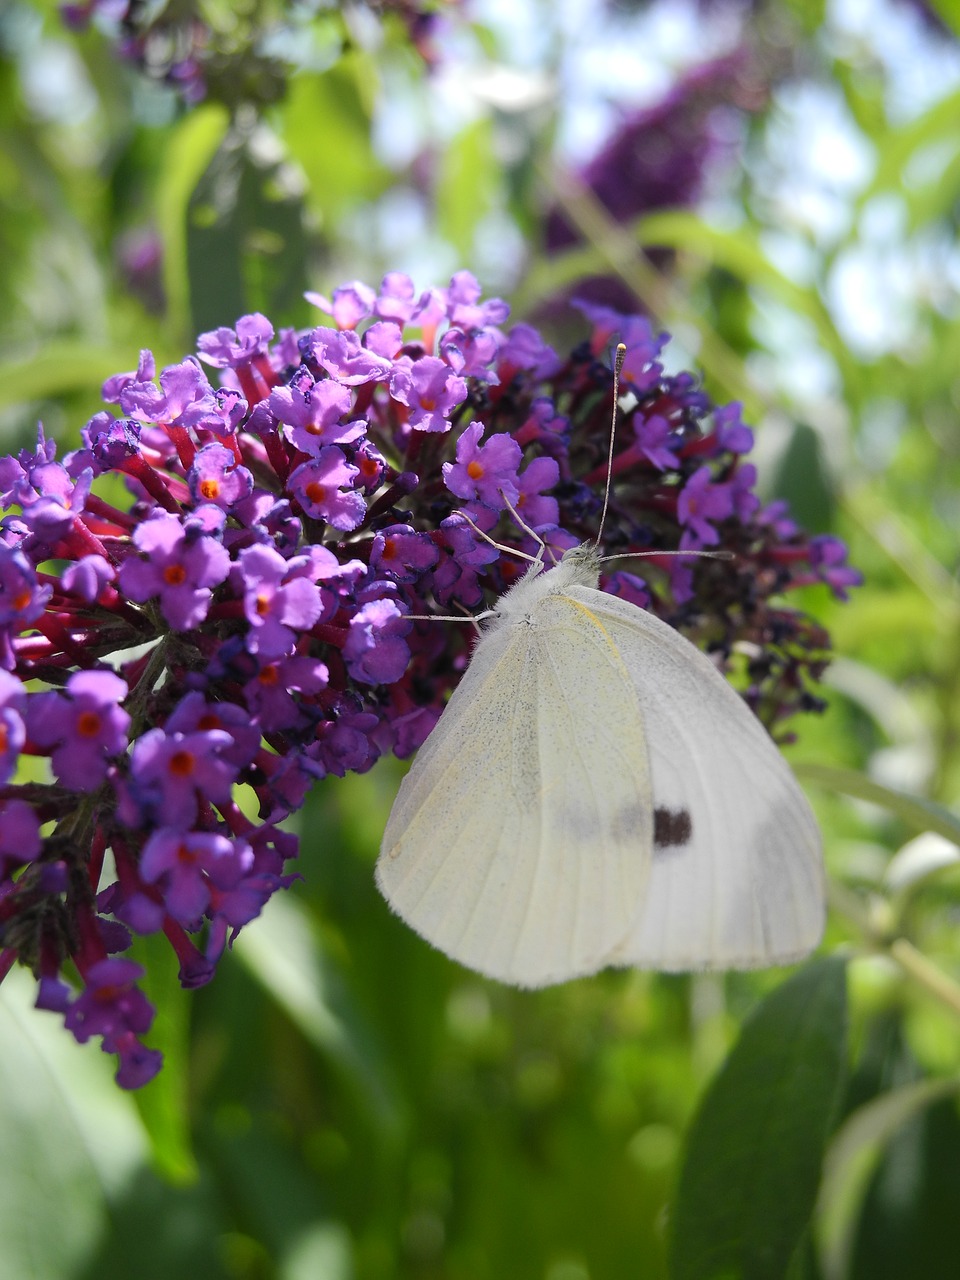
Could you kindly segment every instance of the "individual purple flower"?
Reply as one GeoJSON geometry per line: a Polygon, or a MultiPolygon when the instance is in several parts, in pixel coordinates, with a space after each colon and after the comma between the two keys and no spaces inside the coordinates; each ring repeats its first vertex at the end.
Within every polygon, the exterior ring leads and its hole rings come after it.
{"type": "Polygon", "coordinates": [[[419,360],[397,365],[390,380],[390,392],[392,397],[409,408],[409,425],[415,429],[428,432],[444,432],[450,429],[449,415],[466,399],[467,390],[465,381],[454,373],[449,364],[437,357],[425,356],[419,360]]]}
{"type": "Polygon", "coordinates": [[[343,451],[334,445],[319,449],[317,456],[301,464],[289,477],[288,487],[308,515],[317,520],[323,520],[334,528],[346,531],[355,530],[362,522],[367,509],[364,497],[353,487],[359,470],[347,461],[343,451]]]}
{"type": "Polygon", "coordinates": [[[0,458],[0,507],[5,508],[21,502],[21,495],[29,492],[30,487],[25,468],[17,458],[11,455],[0,458]]]}
{"type": "Polygon", "coordinates": [[[296,567],[269,546],[257,546],[243,550],[240,556],[245,615],[251,628],[246,639],[247,650],[268,660],[282,657],[292,651],[296,638],[296,631],[309,629],[320,617],[322,606],[321,594],[315,583],[296,573],[296,567]]]}
{"type": "Polygon", "coordinates": [[[364,347],[369,351],[393,362],[400,355],[403,345],[403,333],[399,326],[393,322],[379,321],[372,324],[365,330],[362,340],[364,347]]]}
{"type": "Polygon", "coordinates": [[[231,743],[220,748],[222,758],[240,770],[252,762],[260,746],[261,732],[242,707],[225,700],[210,702],[197,689],[186,694],[167,719],[164,727],[168,733],[189,733],[222,730],[230,735],[231,743]]]}
{"type": "Polygon", "coordinates": [[[447,315],[451,326],[467,331],[501,324],[509,314],[509,305],[500,298],[489,299],[481,303],[482,289],[475,276],[463,269],[452,276],[447,293],[447,315]]]}
{"type": "Polygon", "coordinates": [[[557,372],[562,363],[554,349],[546,343],[538,331],[531,325],[520,323],[513,326],[506,341],[502,343],[498,356],[500,367],[509,371],[507,380],[517,372],[524,371],[537,378],[548,378],[557,372]]]}
{"type": "Polygon", "coordinates": [[[683,549],[695,545],[712,547],[720,541],[719,535],[712,522],[724,520],[733,514],[733,499],[730,485],[713,483],[712,474],[709,468],[705,466],[699,468],[685,484],[678,497],[678,517],[684,529],[681,545],[683,549]]]}
{"type": "MultiPolygon", "coordinates": [[[[458,514],[443,522],[441,527],[450,552],[449,557],[440,561],[432,576],[434,592],[438,601],[446,606],[455,598],[464,608],[475,609],[481,606],[484,596],[479,575],[498,559],[500,553],[491,541],[479,537],[473,527],[458,514]]],[[[487,507],[480,507],[473,515],[474,522],[486,533],[496,522],[496,515],[487,507]]]]}
{"type": "Polygon", "coordinates": [[[734,510],[738,519],[745,523],[751,519],[760,508],[760,500],[754,491],[758,477],[756,467],[751,464],[741,464],[735,470],[730,483],[734,510]]]}
{"type": "Polygon", "coordinates": [[[64,693],[42,691],[31,698],[27,713],[27,725],[30,738],[34,745],[46,749],[53,748],[52,767],[61,784],[82,791],[91,791],[104,780],[110,760],[126,750],[130,716],[120,705],[128,693],[127,683],[109,671],[78,671],[68,679],[64,693]]]}
{"type": "Polygon", "coordinates": [[[135,529],[133,541],[140,554],[124,561],[119,574],[119,586],[130,598],[141,603],[158,596],[163,614],[171,628],[185,631],[196,627],[206,616],[212,596],[212,588],[223,582],[230,570],[230,556],[219,542],[208,536],[189,536],[176,516],[158,510],[135,529]]]}
{"type": "Polygon", "coordinates": [[[19,550],[0,544],[0,628],[19,629],[40,618],[52,594],[52,587],[48,584],[39,584],[34,568],[19,550]]]}
{"type": "Polygon", "coordinates": [[[373,313],[376,301],[376,293],[368,286],[357,280],[347,285],[341,286],[334,290],[331,301],[319,294],[311,292],[305,295],[307,299],[321,310],[332,316],[338,329],[343,330],[354,330],[360,322],[368,317],[373,313]]]}
{"type": "Polygon", "coordinates": [[[657,358],[668,340],[665,333],[654,334],[646,316],[624,316],[619,329],[620,340],[627,348],[621,372],[621,383],[639,395],[643,395],[659,383],[663,370],[657,358]]]}
{"type": "Polygon", "coordinates": [[[457,497],[468,500],[476,500],[493,510],[503,510],[506,500],[515,505],[519,495],[518,468],[522,458],[521,447],[509,436],[502,433],[491,435],[485,443],[479,444],[485,430],[482,423],[472,422],[461,434],[456,445],[456,463],[443,463],[443,475],[446,486],[457,497]]]}
{"type": "Polygon", "coordinates": [[[120,1087],[129,1090],[137,1089],[150,1082],[160,1071],[163,1061],[162,1052],[145,1047],[133,1032],[125,1031],[104,1038],[104,1051],[117,1054],[119,1060],[116,1081],[120,1087]]]}
{"type": "Polygon", "coordinates": [[[156,884],[161,888],[166,909],[173,918],[188,927],[197,927],[211,902],[211,885],[224,889],[233,888],[253,865],[253,852],[244,840],[232,840],[214,832],[182,832],[175,830],[163,829],[152,834],[144,846],[140,859],[140,873],[146,884],[156,884]]]}
{"type": "Polygon", "coordinates": [[[24,718],[27,702],[26,688],[18,677],[0,668],[0,786],[13,775],[25,740],[24,718]]]}
{"type": "Polygon", "coordinates": [[[410,525],[394,525],[382,530],[375,535],[370,554],[370,568],[389,576],[395,582],[413,583],[436,564],[439,557],[438,549],[427,534],[416,532],[410,525]]]}
{"type": "Polygon", "coordinates": [[[681,607],[695,598],[693,564],[692,560],[688,561],[683,557],[673,557],[668,568],[670,594],[676,606],[681,607]]]}
{"type": "Polygon", "coordinates": [[[839,599],[844,601],[848,599],[847,588],[862,585],[863,577],[861,573],[847,564],[847,550],[845,544],[839,539],[830,535],[819,535],[810,539],[809,547],[811,564],[819,580],[825,582],[839,599]]]}
{"type": "Polygon", "coordinates": [[[675,451],[679,443],[669,422],[660,415],[645,416],[635,414],[634,423],[637,445],[642,456],[660,471],[673,470],[677,465],[677,457],[675,451]]]}
{"type": "Polygon", "coordinates": [[[357,482],[360,488],[367,494],[373,493],[379,486],[383,479],[387,464],[381,452],[370,441],[364,441],[354,453],[353,461],[358,470],[357,482]]]}
{"type": "Polygon", "coordinates": [[[129,889],[125,891],[119,880],[115,882],[97,896],[98,909],[104,914],[108,913],[128,927],[134,933],[145,936],[163,929],[167,914],[162,902],[156,900],[153,890],[129,889]]]}
{"type": "Polygon", "coordinates": [[[713,416],[714,429],[720,449],[733,454],[742,455],[750,452],[754,444],[754,436],[752,430],[742,422],[741,416],[743,405],[739,402],[732,402],[714,409],[713,416]]]}
{"type": "Polygon", "coordinates": [[[105,380],[101,387],[102,399],[109,404],[119,404],[122,391],[130,385],[151,384],[156,375],[156,365],[152,351],[148,349],[140,349],[137,370],[117,374],[105,380]]]}
{"type": "Polygon", "coordinates": [[[238,318],[235,330],[225,327],[201,334],[197,339],[198,357],[206,363],[217,368],[235,367],[249,362],[255,356],[264,354],[270,341],[274,335],[274,329],[268,318],[259,313],[252,313],[238,318]]]}
{"type": "Polygon", "coordinates": [[[378,724],[378,718],[370,713],[345,710],[338,713],[335,719],[322,722],[318,727],[318,741],[307,748],[307,754],[322,765],[322,773],[342,777],[348,772],[364,772],[372,766],[378,754],[370,737],[378,724]]]}
{"type": "Polygon", "coordinates": [[[117,572],[114,566],[104,557],[98,554],[89,554],[67,566],[63,573],[62,584],[65,591],[76,594],[87,603],[91,604],[100,599],[106,589],[116,580],[117,572]]]}
{"type": "MultiPolygon", "coordinates": [[[[0,799],[0,876],[7,877],[11,871],[36,858],[41,853],[40,821],[35,809],[22,799],[0,799]]],[[[0,739],[3,733],[2,719],[0,719],[0,739]]]]}
{"type": "Polygon", "coordinates": [[[230,511],[240,502],[249,496],[253,489],[253,477],[248,468],[237,464],[236,453],[217,442],[205,446],[196,453],[193,464],[186,476],[194,502],[214,504],[226,511],[230,511]]]}
{"type": "Polygon", "coordinates": [[[513,435],[522,448],[535,443],[552,455],[565,456],[567,442],[570,432],[570,419],[559,413],[552,400],[546,397],[541,397],[533,400],[523,424],[513,435]]]}
{"type": "Polygon", "coordinates": [[[190,357],[176,365],[168,366],[160,372],[158,387],[154,381],[129,382],[119,390],[118,403],[125,414],[142,422],[190,426],[203,419],[214,408],[213,389],[196,358],[190,357]]]}
{"type": "Polygon", "coordinates": [[[777,538],[786,540],[796,537],[800,532],[798,524],[789,516],[789,505],[786,500],[780,499],[772,502],[758,512],[757,522],[762,526],[773,530],[777,538]]]}
{"type": "Polygon", "coordinates": [[[468,523],[458,511],[442,523],[441,528],[459,566],[473,567],[486,567],[498,560],[500,554],[493,540],[479,535],[477,529],[488,535],[497,522],[497,514],[489,507],[480,507],[468,523]]]}
{"type": "Polygon", "coordinates": [[[70,500],[76,481],[61,463],[56,461],[49,448],[54,442],[45,440],[42,424],[38,427],[38,444],[35,452],[21,451],[19,459],[19,468],[21,480],[9,495],[10,500],[26,505],[35,503],[38,497],[53,498],[66,508],[72,505],[70,500]]]}
{"type": "Polygon", "coordinates": [[[330,375],[346,386],[355,386],[374,381],[383,381],[388,379],[393,369],[392,361],[379,356],[363,347],[355,331],[316,328],[303,343],[302,350],[307,357],[316,361],[318,365],[330,375]]]}
{"type": "Polygon", "coordinates": [[[438,348],[439,354],[457,376],[477,378],[491,385],[497,385],[500,381],[498,373],[494,371],[494,363],[503,344],[502,336],[498,330],[490,329],[474,330],[468,333],[451,328],[441,337],[438,348]]]}
{"type": "Polygon", "coordinates": [[[153,1020],[154,1010],[135,984],[144,973],[143,967],[131,960],[107,957],[92,965],[84,975],[85,989],[68,1007],[64,1022],[79,1043],[86,1043],[92,1035],[111,1036],[126,1031],[139,1035],[148,1030],[153,1020]]]}
{"type": "Polygon", "coordinates": [[[559,483],[560,471],[558,463],[551,457],[541,456],[531,460],[518,478],[518,492],[515,504],[517,512],[527,525],[536,530],[548,525],[556,524],[559,518],[559,508],[556,498],[545,495],[559,483]]]}
{"type": "Polygon", "coordinates": [[[267,403],[270,410],[279,421],[285,425],[283,434],[297,449],[316,457],[324,445],[355,442],[362,438],[367,424],[363,419],[344,422],[351,409],[352,399],[349,389],[330,379],[315,383],[306,390],[291,386],[275,388],[267,403]]]}
{"type": "Polygon", "coordinates": [[[618,570],[610,574],[605,585],[605,589],[614,595],[636,605],[640,608],[649,609],[651,602],[651,596],[644,579],[624,570],[618,570]]]}
{"type": "Polygon", "coordinates": [[[571,299],[571,304],[594,326],[589,346],[594,355],[599,355],[607,349],[614,337],[618,337],[621,331],[624,313],[609,306],[595,302],[583,297],[576,296],[571,299]]]}
{"type": "Polygon", "coordinates": [[[349,635],[342,651],[351,676],[360,683],[373,685],[388,684],[398,680],[406,668],[411,653],[405,638],[412,626],[395,599],[379,598],[362,605],[350,621],[349,635]]]}
{"type": "Polygon", "coordinates": [[[414,319],[417,305],[417,297],[413,282],[409,276],[400,272],[389,272],[383,278],[374,305],[374,312],[381,320],[393,322],[402,328],[414,319]]]}
{"type": "Polygon", "coordinates": [[[42,469],[48,474],[39,481],[46,487],[53,474],[64,479],[65,484],[49,485],[49,492],[40,491],[40,495],[30,507],[29,522],[32,532],[31,541],[52,549],[71,535],[84,508],[91,489],[93,474],[91,469],[86,468],[74,482],[65,469],[56,464],[42,469]]]}
{"type": "Polygon", "coordinates": [[[328,666],[313,657],[294,655],[261,665],[255,676],[244,685],[244,694],[247,705],[256,716],[263,731],[268,733],[293,727],[304,722],[304,709],[296,694],[316,695],[326,688],[329,682],[328,666]]]}
{"type": "Polygon", "coordinates": [[[130,780],[134,801],[148,826],[160,822],[169,827],[186,830],[196,822],[201,798],[204,803],[223,804],[227,802],[237,773],[236,767],[225,757],[233,741],[227,731],[217,730],[189,733],[167,733],[164,729],[156,728],[147,732],[134,743],[130,761],[130,780]]]}
{"type": "Polygon", "coordinates": [[[130,419],[117,420],[105,411],[91,417],[82,432],[82,438],[88,447],[89,456],[93,458],[99,473],[114,469],[121,471],[130,463],[141,459],[143,430],[140,423],[130,419]]]}
{"type": "Polygon", "coordinates": [[[194,507],[183,515],[183,530],[189,541],[206,535],[219,543],[224,534],[227,518],[225,511],[213,502],[203,500],[201,495],[194,507]]]}

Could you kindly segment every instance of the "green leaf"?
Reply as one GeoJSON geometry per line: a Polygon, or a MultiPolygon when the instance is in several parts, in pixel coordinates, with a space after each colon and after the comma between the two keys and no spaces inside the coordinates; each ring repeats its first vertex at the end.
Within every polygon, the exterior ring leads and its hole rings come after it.
{"type": "Polygon", "coordinates": [[[306,174],[309,185],[307,201],[328,229],[349,208],[372,198],[386,188],[390,175],[374,154],[371,141],[371,117],[370,88],[376,81],[376,64],[356,51],[341,58],[333,68],[321,75],[301,75],[292,81],[282,110],[284,140],[306,174]]]}
{"type": "Polygon", "coordinates": [[[886,1145],[896,1131],[910,1119],[932,1104],[960,1090],[960,1079],[918,1081],[881,1095],[853,1112],[845,1121],[832,1140],[824,1161],[824,1173],[817,1205],[815,1233],[819,1260],[825,1280],[846,1280],[863,1199],[886,1145]]]}
{"type": "Polygon", "coordinates": [[[226,110],[215,104],[194,109],[188,113],[174,134],[166,152],[163,169],[159,179],[156,218],[163,245],[164,285],[174,340],[189,341],[195,336],[190,330],[190,292],[187,265],[187,241],[188,209],[196,187],[225,136],[229,122],[226,110]]]}
{"type": "Polygon", "coordinates": [[[158,1076],[133,1096],[150,1139],[153,1165],[162,1178],[175,1185],[187,1185],[197,1181],[198,1171],[192,1148],[188,1100],[190,1082],[189,1059],[189,1021],[194,992],[184,990],[179,983],[174,955],[165,936],[158,934],[137,939],[133,954],[144,966],[146,972],[142,985],[156,1012],[154,1023],[145,1039],[150,1046],[160,1048],[164,1056],[163,1066],[158,1076]]]}
{"type": "Polygon", "coordinates": [[[9,973],[0,992],[0,1129],[3,1155],[0,1164],[0,1275],[18,1280],[58,1280],[79,1274],[82,1260],[90,1258],[110,1229],[111,1204],[122,1197],[146,1155],[146,1145],[132,1100],[113,1082],[113,1059],[99,1051],[95,1042],[80,1047],[64,1029],[62,1018],[32,1008],[36,985],[22,969],[9,973]]]}
{"type": "Polygon", "coordinates": [[[393,1084],[370,1033],[328,957],[324,956],[309,916],[296,898],[275,896],[255,925],[245,929],[233,952],[246,966],[251,974],[286,1012],[310,1043],[340,1069],[346,1082],[358,1093],[382,1134],[396,1134],[401,1120],[393,1084]]]}
{"type": "Polygon", "coordinates": [[[804,286],[793,281],[776,267],[766,255],[753,228],[746,226],[730,231],[711,226],[696,214],[684,209],[646,215],[633,224],[633,229],[640,244],[647,248],[665,247],[691,253],[743,280],[746,284],[762,289],[812,322],[823,344],[846,370],[851,363],[850,357],[815,286],[804,286]]]}
{"type": "Polygon", "coordinates": [[[259,160],[246,143],[231,138],[220,148],[197,185],[191,198],[187,239],[187,252],[192,332],[204,332],[251,310],[289,317],[296,308],[303,310],[304,265],[308,251],[301,198],[284,192],[281,162],[259,160]]]}
{"type": "Polygon", "coordinates": [[[944,23],[954,34],[960,37],[960,0],[927,0],[927,5],[944,23]]]}
{"type": "Polygon", "coordinates": [[[445,148],[441,159],[436,190],[438,228],[442,236],[467,260],[473,255],[476,228],[483,216],[490,210],[498,180],[499,169],[493,153],[493,130],[490,118],[481,118],[468,126],[445,148]]]}
{"type": "Polygon", "coordinates": [[[814,783],[826,789],[873,803],[895,815],[908,826],[919,832],[934,831],[956,844],[960,844],[960,817],[935,802],[885,786],[856,771],[812,763],[797,762],[793,769],[801,780],[814,783]]]}
{"type": "Polygon", "coordinates": [[[794,427],[789,443],[780,461],[774,484],[774,496],[789,501],[791,515],[806,531],[813,533],[826,532],[834,528],[835,500],[818,433],[809,425],[801,423],[794,427]]]}
{"type": "Polygon", "coordinates": [[[126,347],[112,352],[106,348],[92,346],[88,343],[62,341],[45,345],[41,354],[27,360],[0,365],[0,410],[28,402],[55,397],[69,392],[89,390],[99,397],[101,383],[122,368],[131,367],[131,347],[126,347]]]}
{"type": "Polygon", "coordinates": [[[956,138],[956,123],[960,105],[960,89],[937,100],[928,110],[899,129],[891,129],[886,132],[877,153],[877,166],[873,182],[862,194],[859,201],[861,207],[877,194],[891,190],[899,193],[903,192],[903,174],[912,157],[924,149],[942,140],[950,140],[956,138]]]}
{"type": "Polygon", "coordinates": [[[917,1277],[926,1280],[955,1280],[960,1254],[960,1219],[956,1211],[956,1190],[960,1180],[960,1124],[955,1096],[932,1100],[928,1107],[915,1111],[894,1132],[883,1153],[858,1217],[857,1236],[846,1280],[900,1280],[904,1277],[917,1277]]]}
{"type": "Polygon", "coordinates": [[[809,964],[774,991],[745,1025],[739,1041],[706,1094],[690,1134],[677,1195],[670,1252],[672,1280],[764,1280],[785,1274],[806,1228],[815,1202],[822,1158],[845,1067],[846,990],[844,962],[836,957],[809,964]]]}

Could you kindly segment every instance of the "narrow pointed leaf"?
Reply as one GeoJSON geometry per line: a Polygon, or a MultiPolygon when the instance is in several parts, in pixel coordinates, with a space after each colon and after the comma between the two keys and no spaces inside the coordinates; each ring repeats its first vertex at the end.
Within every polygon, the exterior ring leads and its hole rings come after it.
{"type": "Polygon", "coordinates": [[[822,1159],[844,1072],[846,1002],[843,960],[833,958],[809,964],[772,993],[744,1026],[740,1040],[706,1094],[690,1134],[674,1211],[670,1271],[672,1280],[762,1280],[786,1274],[793,1255],[807,1227],[816,1198],[822,1159]]]}

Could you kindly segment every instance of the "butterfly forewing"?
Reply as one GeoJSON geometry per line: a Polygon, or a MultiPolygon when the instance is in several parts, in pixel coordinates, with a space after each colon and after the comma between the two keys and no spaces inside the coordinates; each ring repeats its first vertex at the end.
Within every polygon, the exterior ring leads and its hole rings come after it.
{"type": "Polygon", "coordinates": [[[393,909],[429,941],[470,968],[518,985],[537,986],[598,970],[630,930],[642,902],[651,861],[653,825],[650,771],[637,687],[605,625],[583,600],[557,593],[536,600],[527,616],[483,635],[463,679],[403,783],[386,829],[377,872],[378,884],[393,909]]]}
{"type": "Polygon", "coordinates": [[[609,963],[671,970],[749,967],[793,961],[812,950],[823,929],[824,889],[819,830],[806,800],[774,743],[741,699],[701,652],[650,613],[589,587],[575,587],[571,593],[585,601],[605,625],[634,681],[648,745],[655,816],[652,868],[639,913],[627,939],[614,950],[609,963]]]}

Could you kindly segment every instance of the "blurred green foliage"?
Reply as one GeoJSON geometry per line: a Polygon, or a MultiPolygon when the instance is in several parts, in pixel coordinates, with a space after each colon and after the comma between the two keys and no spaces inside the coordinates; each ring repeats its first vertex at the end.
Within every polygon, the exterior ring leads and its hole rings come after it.
{"type": "MultiPolygon", "coordinates": [[[[181,992],[173,958],[150,957],[163,1075],[133,1099],[115,1090],[107,1060],[72,1043],[52,1016],[31,1011],[32,983],[13,972],[0,994],[0,1280],[118,1280],[200,1274],[213,1280],[602,1280],[629,1275],[680,1280],[841,1280],[955,1277],[960,1244],[960,906],[957,801],[960,790],[960,429],[960,269],[955,245],[960,194],[960,57],[955,6],[936,3],[943,28],[924,27],[913,5],[877,2],[873,28],[791,0],[758,5],[745,37],[769,74],[763,101],[739,117],[738,149],[701,208],[656,208],[618,225],[579,184],[563,155],[565,38],[545,0],[518,0],[533,30],[549,29],[538,68],[489,18],[451,14],[448,49],[434,78],[396,30],[347,40],[326,14],[312,44],[306,5],[300,52],[260,108],[224,93],[191,110],[114,58],[98,30],[74,38],[57,25],[54,4],[15,0],[0,11],[0,426],[6,451],[31,440],[38,415],[68,448],[99,401],[99,383],[152,346],[159,364],[181,358],[197,333],[257,308],[284,326],[310,322],[302,291],[406,268],[421,287],[464,265],[531,317],[573,280],[614,271],[701,367],[713,395],[747,402],[769,491],[787,496],[807,526],[846,537],[867,583],[843,606],[812,587],[803,603],[833,634],[828,713],[806,719],[788,753],[815,801],[825,834],[832,908],[824,955],[793,973],[678,977],[616,972],[531,994],[477,979],[433,952],[391,915],[373,887],[372,866],[401,765],[319,785],[301,818],[303,880],[243,933],[209,989],[181,992]],[[558,204],[584,237],[561,255],[544,252],[542,222],[558,204]],[[799,186],[807,126],[822,163],[799,186]],[[449,111],[451,79],[460,86],[462,114],[449,111]],[[889,32],[911,33],[900,62],[889,32]]],[[[614,103],[621,46],[606,49],[614,103]]]]}

